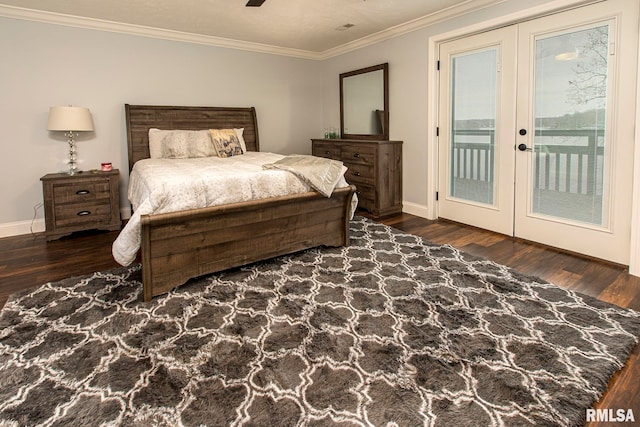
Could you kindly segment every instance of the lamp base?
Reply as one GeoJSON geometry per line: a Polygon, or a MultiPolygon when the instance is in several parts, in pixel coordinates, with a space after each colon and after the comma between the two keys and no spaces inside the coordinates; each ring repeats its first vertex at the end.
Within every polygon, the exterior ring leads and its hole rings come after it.
{"type": "Polygon", "coordinates": [[[77,151],[74,137],[78,135],[72,131],[70,131],[65,134],[68,138],[69,152],[69,159],[67,163],[68,167],[68,175],[74,175],[78,172],[77,169],[77,165],[76,161],[77,157],[77,151]]]}

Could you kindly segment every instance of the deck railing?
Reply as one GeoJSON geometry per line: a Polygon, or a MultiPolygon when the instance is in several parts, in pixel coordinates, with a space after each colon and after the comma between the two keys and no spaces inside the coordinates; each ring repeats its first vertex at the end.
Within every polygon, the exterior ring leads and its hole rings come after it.
{"type": "MultiPolygon", "coordinates": [[[[604,161],[604,130],[537,130],[535,136],[535,170],[534,181],[536,189],[588,195],[599,195],[603,192],[601,186],[604,161]]],[[[453,149],[453,178],[478,181],[490,181],[494,175],[494,152],[495,132],[491,130],[455,130],[454,134],[453,149]]]]}

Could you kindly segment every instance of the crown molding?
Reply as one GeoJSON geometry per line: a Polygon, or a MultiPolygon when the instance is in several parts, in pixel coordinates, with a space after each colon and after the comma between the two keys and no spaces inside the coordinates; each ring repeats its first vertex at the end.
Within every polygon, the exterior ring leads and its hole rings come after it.
{"type": "Polygon", "coordinates": [[[181,42],[198,44],[277,55],[316,60],[322,60],[337,56],[395,37],[459,16],[504,2],[505,0],[468,0],[462,3],[359,39],[321,52],[290,48],[205,35],[177,31],[77,16],[4,5],[0,5],[0,16],[4,17],[72,27],[148,37],[181,42]]]}
{"type": "Polygon", "coordinates": [[[5,5],[0,5],[0,17],[4,17],[72,27],[148,37],[153,38],[234,49],[308,59],[319,59],[319,54],[315,52],[244,41],[157,28],[97,19],[23,8],[5,5]]]}
{"type": "Polygon", "coordinates": [[[322,60],[341,55],[386,40],[417,30],[476,11],[502,3],[508,0],[467,0],[467,1],[433,13],[381,31],[354,41],[326,50],[320,54],[319,59],[322,60]]]}

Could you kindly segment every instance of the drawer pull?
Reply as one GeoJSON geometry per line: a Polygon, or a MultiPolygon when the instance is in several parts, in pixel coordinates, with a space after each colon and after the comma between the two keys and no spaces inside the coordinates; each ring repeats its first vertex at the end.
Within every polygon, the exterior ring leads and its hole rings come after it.
{"type": "Polygon", "coordinates": [[[361,174],[358,172],[353,172],[352,175],[359,177],[361,174]]]}
{"type": "Polygon", "coordinates": [[[88,190],[80,190],[75,193],[78,195],[85,195],[90,194],[90,191],[88,190]]]}
{"type": "Polygon", "coordinates": [[[360,158],[360,153],[354,153],[353,157],[356,158],[360,158]]]}
{"type": "Polygon", "coordinates": [[[325,151],[325,155],[330,155],[331,154],[330,151],[325,151]]]}
{"type": "Polygon", "coordinates": [[[81,211],[77,213],[77,216],[86,216],[91,214],[91,212],[86,210],[82,211],[81,211]]]}

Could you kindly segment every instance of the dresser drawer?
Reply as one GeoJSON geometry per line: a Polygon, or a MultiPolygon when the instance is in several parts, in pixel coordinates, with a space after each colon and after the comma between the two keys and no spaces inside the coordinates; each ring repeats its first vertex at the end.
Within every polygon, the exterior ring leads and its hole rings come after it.
{"type": "Polygon", "coordinates": [[[361,184],[375,185],[374,168],[372,165],[361,164],[349,162],[345,162],[344,164],[348,169],[345,174],[345,178],[348,183],[361,184]]]}
{"type": "Polygon", "coordinates": [[[111,206],[109,201],[105,202],[95,201],[97,202],[80,203],[55,205],[55,227],[76,226],[89,223],[94,224],[104,223],[108,224],[111,218],[111,206]]]}
{"type": "Polygon", "coordinates": [[[373,166],[375,162],[375,152],[376,148],[372,146],[358,145],[346,145],[346,144],[341,147],[341,158],[345,163],[352,164],[361,164],[373,166]]]}
{"type": "Polygon", "coordinates": [[[110,196],[110,186],[108,180],[100,180],[100,181],[57,184],[53,184],[53,196],[57,203],[61,204],[70,203],[82,202],[101,199],[108,199],[110,196]]]}
{"type": "Polygon", "coordinates": [[[340,147],[335,145],[336,144],[328,143],[317,142],[313,144],[312,153],[314,156],[327,158],[335,160],[341,160],[341,152],[340,147]]]}
{"type": "Polygon", "coordinates": [[[358,197],[358,208],[366,210],[370,212],[374,210],[375,204],[375,188],[372,186],[360,184],[356,184],[356,193],[358,197]]]}

